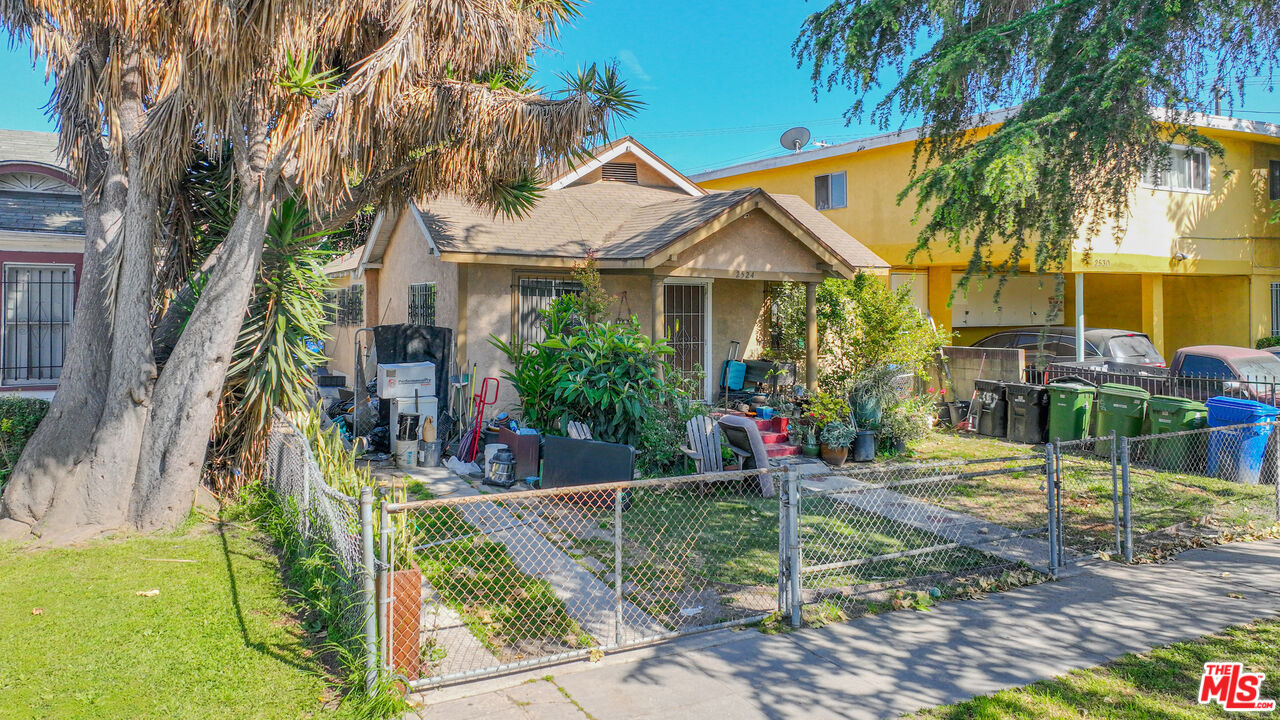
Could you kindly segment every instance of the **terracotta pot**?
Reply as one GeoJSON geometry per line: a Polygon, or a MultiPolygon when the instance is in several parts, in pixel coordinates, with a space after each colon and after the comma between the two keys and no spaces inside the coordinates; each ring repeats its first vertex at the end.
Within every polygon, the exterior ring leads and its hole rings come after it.
{"type": "Polygon", "coordinates": [[[422,584],[423,578],[421,570],[415,563],[411,568],[393,571],[390,579],[391,615],[387,630],[389,635],[388,642],[391,664],[395,672],[403,675],[411,680],[419,679],[421,675],[422,584]]]}
{"type": "Polygon", "coordinates": [[[849,450],[848,446],[833,447],[823,444],[821,447],[821,457],[825,463],[838,467],[843,465],[847,458],[849,450]]]}

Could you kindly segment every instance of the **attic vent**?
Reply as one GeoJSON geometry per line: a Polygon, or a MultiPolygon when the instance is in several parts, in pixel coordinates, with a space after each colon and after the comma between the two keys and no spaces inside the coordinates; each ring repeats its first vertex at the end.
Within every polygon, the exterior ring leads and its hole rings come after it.
{"type": "Polygon", "coordinates": [[[636,163],[608,162],[602,166],[602,181],[621,182],[634,184],[638,184],[637,167],[636,163]]]}

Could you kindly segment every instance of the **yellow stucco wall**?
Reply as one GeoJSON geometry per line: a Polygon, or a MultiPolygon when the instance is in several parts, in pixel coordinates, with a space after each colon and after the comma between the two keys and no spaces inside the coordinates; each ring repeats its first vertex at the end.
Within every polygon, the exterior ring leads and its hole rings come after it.
{"type": "MultiPolygon", "coordinates": [[[[1096,238],[1078,243],[1067,270],[1087,273],[1084,307],[1089,326],[1144,330],[1163,337],[1164,352],[1170,355],[1190,337],[1199,342],[1251,345],[1257,338],[1271,333],[1270,281],[1280,277],[1280,225],[1268,222],[1274,211],[1268,198],[1267,170],[1270,160],[1280,160],[1280,139],[1240,132],[1205,129],[1205,133],[1223,144],[1224,156],[1211,158],[1209,193],[1170,192],[1139,186],[1134,191],[1130,217],[1119,240],[1110,225],[1096,238]],[[1171,325],[1200,321],[1207,312],[1222,319],[1193,329],[1171,325]],[[1171,282],[1180,276],[1206,278],[1206,282],[1171,282]]],[[[952,326],[950,271],[964,267],[969,253],[942,247],[916,255],[909,266],[907,256],[914,246],[918,227],[912,224],[913,198],[899,205],[896,196],[907,183],[913,144],[903,143],[701,182],[709,190],[760,187],[772,192],[796,194],[812,202],[814,176],[846,171],[848,207],[823,212],[896,268],[928,268],[928,301],[930,316],[944,329],[952,326]]],[[[960,328],[957,343],[971,342],[998,330],[995,326],[960,328]]],[[[1073,284],[1069,274],[1062,322],[1070,324],[1074,316],[1073,284]]]]}
{"type": "Polygon", "coordinates": [[[431,253],[429,244],[410,213],[404,212],[400,216],[386,249],[379,274],[377,307],[381,324],[404,323],[408,318],[408,286],[413,283],[436,282],[436,326],[457,328],[457,264],[442,261],[431,253]]]}

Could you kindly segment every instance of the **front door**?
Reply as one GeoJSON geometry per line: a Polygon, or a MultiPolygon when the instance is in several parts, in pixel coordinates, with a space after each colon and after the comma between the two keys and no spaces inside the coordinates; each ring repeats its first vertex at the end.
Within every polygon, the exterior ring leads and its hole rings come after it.
{"type": "MultiPolygon", "coordinates": [[[[700,372],[707,377],[710,324],[710,287],[701,283],[675,283],[669,282],[664,285],[664,303],[665,335],[674,352],[670,363],[685,376],[693,376],[700,372]]],[[[705,382],[696,390],[700,393],[705,393],[705,382]]]]}

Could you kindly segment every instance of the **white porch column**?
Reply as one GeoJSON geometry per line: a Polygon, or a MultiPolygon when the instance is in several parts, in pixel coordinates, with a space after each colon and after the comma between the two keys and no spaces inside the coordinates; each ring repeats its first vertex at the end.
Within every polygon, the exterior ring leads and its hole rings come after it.
{"type": "Polygon", "coordinates": [[[814,393],[818,392],[818,336],[816,298],[817,282],[806,282],[806,339],[805,343],[806,359],[805,366],[806,386],[809,392],[814,393]]]}

